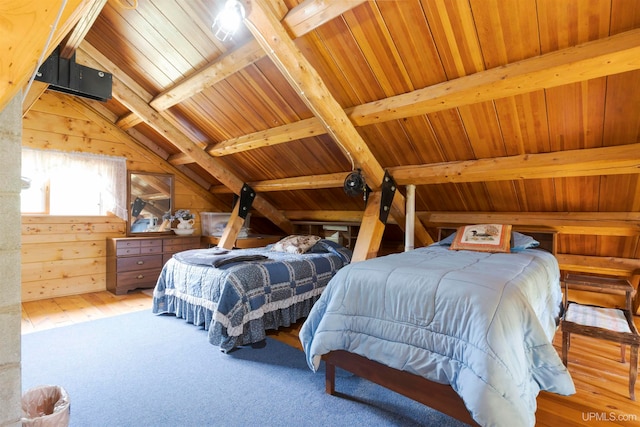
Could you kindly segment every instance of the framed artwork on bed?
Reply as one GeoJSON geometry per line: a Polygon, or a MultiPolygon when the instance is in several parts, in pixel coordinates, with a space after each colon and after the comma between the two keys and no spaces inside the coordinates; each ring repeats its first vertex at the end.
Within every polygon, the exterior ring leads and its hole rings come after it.
{"type": "Polygon", "coordinates": [[[471,250],[485,252],[510,252],[511,231],[512,225],[496,224],[479,224],[463,226],[458,228],[456,236],[451,244],[450,249],[455,250],[471,250]]]}

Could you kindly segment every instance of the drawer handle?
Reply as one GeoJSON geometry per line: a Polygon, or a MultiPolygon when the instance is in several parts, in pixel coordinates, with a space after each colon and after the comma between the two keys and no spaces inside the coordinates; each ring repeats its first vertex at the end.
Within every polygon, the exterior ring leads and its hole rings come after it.
{"type": "Polygon", "coordinates": [[[143,279],[144,277],[145,276],[141,274],[136,277],[139,279],[143,279]]]}
{"type": "Polygon", "coordinates": [[[144,263],[145,262],[140,260],[138,261],[137,262],[138,265],[143,265],[144,263]]]}

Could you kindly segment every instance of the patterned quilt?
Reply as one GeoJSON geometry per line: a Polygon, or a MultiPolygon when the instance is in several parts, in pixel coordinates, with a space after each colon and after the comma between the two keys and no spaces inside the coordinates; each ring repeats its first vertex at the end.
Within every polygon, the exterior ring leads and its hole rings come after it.
{"type": "Polygon", "coordinates": [[[154,291],[152,312],[158,314],[173,314],[208,330],[208,341],[226,352],[240,345],[255,343],[264,339],[266,330],[290,325],[300,319],[307,316],[312,306],[336,272],[351,261],[351,251],[328,240],[321,240],[305,254],[293,254],[273,251],[269,248],[239,249],[225,255],[225,262],[218,269],[212,266],[221,255],[216,248],[191,251],[187,254],[176,254],[163,268],[154,291]],[[230,263],[234,258],[240,261],[230,263]]]}

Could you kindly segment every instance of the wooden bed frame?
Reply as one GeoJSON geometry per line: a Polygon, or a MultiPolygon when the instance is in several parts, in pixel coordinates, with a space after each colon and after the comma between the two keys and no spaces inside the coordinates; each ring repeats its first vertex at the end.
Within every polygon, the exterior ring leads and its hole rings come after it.
{"type": "MultiPolygon", "coordinates": [[[[342,350],[329,352],[321,357],[325,362],[325,377],[326,393],[336,396],[335,368],[338,367],[414,400],[470,425],[478,426],[477,422],[472,418],[461,397],[448,385],[437,383],[407,372],[394,369],[359,355],[342,350]]],[[[540,242],[539,248],[556,254],[556,232],[517,229],[517,231],[531,236],[540,242]]],[[[439,240],[447,236],[457,229],[453,228],[440,228],[439,233],[439,240]]]]}
{"type": "Polygon", "coordinates": [[[473,426],[478,426],[471,416],[462,399],[449,385],[440,384],[410,373],[394,369],[356,354],[341,350],[329,352],[321,357],[325,362],[325,377],[326,393],[336,396],[335,385],[335,368],[338,367],[405,396],[434,409],[473,426]]]}

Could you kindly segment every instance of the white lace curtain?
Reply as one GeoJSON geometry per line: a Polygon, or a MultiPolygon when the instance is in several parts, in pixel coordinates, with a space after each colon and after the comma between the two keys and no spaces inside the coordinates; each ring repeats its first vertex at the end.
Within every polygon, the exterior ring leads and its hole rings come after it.
{"type": "Polygon", "coordinates": [[[49,215],[106,215],[110,212],[123,219],[127,218],[126,201],[126,159],[122,157],[50,150],[22,149],[22,176],[30,181],[30,188],[23,191],[23,212],[45,212],[44,206],[49,205],[49,215]],[[25,204],[31,200],[30,208],[25,208],[25,204]],[[35,206],[42,202],[42,211],[35,206]]]}

